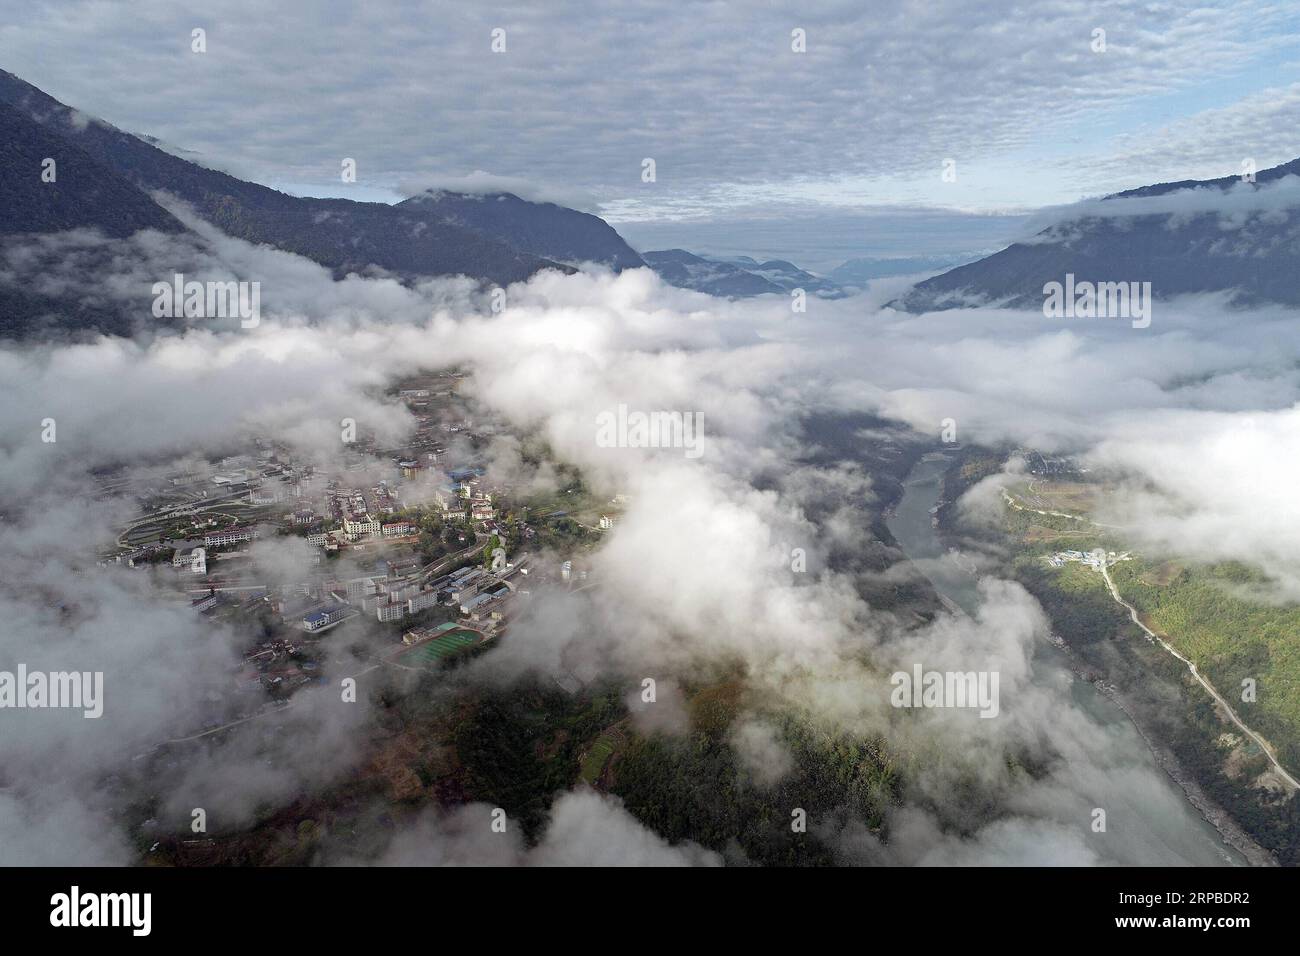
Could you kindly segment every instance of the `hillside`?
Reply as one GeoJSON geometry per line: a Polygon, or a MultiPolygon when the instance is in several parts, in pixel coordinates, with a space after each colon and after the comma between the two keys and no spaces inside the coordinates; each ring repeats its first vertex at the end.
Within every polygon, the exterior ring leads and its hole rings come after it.
{"type": "Polygon", "coordinates": [[[1159,184],[1125,191],[1088,204],[1032,237],[987,257],[920,282],[892,305],[913,313],[985,304],[1021,308],[1040,308],[1044,300],[1043,286],[1073,273],[1077,282],[1149,282],[1155,299],[1202,293],[1225,293],[1239,307],[1265,303],[1300,304],[1300,211],[1295,199],[1300,159],[1259,173],[1252,185],[1236,177],[1159,184]]]}

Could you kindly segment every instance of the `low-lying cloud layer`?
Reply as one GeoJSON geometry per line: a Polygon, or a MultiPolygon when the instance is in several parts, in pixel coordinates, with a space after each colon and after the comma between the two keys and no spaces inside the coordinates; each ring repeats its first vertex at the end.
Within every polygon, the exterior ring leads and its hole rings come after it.
{"type": "MultiPolygon", "coordinates": [[[[183,455],[224,452],[237,438],[256,432],[324,460],[338,450],[340,418],[394,443],[411,429],[409,413],[382,397],[383,386],[405,372],[461,364],[471,373],[466,393],[520,429],[543,435],[559,458],[579,466],[591,486],[628,495],[626,514],[590,563],[596,589],[536,601],[526,621],[529,636],[482,657],[474,678],[506,682],[528,673],[663,677],[666,686],[701,661],[740,661],[767,699],[856,732],[886,735],[901,752],[945,757],[915,762],[915,804],[895,813],[887,846],[850,822],[834,835],[846,862],[1180,862],[1178,855],[1145,830],[1094,841],[1079,835],[1094,801],[1159,808],[1173,799],[1130,728],[1107,726],[1071,695],[1067,673],[1036,655],[1048,628],[1040,607],[1016,584],[988,579],[976,617],[945,615],[918,629],[863,600],[852,576],[831,569],[830,553],[867,545],[871,478],[852,462],[814,468],[801,422],[810,413],[874,412],[936,440],[945,419],[955,420],[958,440],[1081,452],[1130,481],[1113,508],[1141,546],[1252,562],[1286,595],[1300,593],[1300,558],[1286,481],[1299,457],[1300,329],[1285,309],[1229,312],[1213,297],[1160,304],[1148,330],[1105,319],[1054,321],[1035,313],[975,309],[914,317],[883,310],[884,292],[792,310],[783,297],[732,303],[665,286],[650,273],[543,275],[510,288],[499,315],[468,282],[431,282],[413,289],[383,277],[336,281],[314,264],[208,233],[204,244],[141,235],[118,248],[129,269],[61,275],[84,292],[135,300],[184,261],[197,278],[233,276],[262,282],[264,319],[256,329],[192,327],[180,334],[69,345],[8,347],[0,353],[0,378],[13,398],[0,409],[0,581],[0,662],[105,671],[108,692],[101,721],[57,712],[4,712],[0,751],[0,858],[8,862],[126,861],[129,841],[102,824],[113,803],[94,788],[101,775],[206,721],[209,694],[237,662],[238,636],[215,632],[136,573],[95,567],[95,554],[130,516],[130,502],[96,500],[92,472],[105,466],[159,467],[183,455]],[[943,710],[901,717],[889,704],[888,673],[920,663],[931,669],[999,671],[1003,702],[997,720],[943,710]],[[677,448],[601,447],[596,416],[618,408],[702,414],[706,453],[694,460],[677,448]],[[955,778],[979,781],[1002,810],[991,824],[952,802],[955,778]],[[1044,763],[1037,780],[1008,771],[1009,754],[1044,763]],[[791,574],[793,548],[807,553],[807,573],[791,574]],[[57,441],[41,441],[42,421],[57,421],[57,441]]],[[[159,812],[170,822],[201,805],[233,822],[324,782],[359,760],[362,709],[340,709],[329,687],[293,703],[273,734],[218,749],[162,779],[159,812]]],[[[536,847],[464,822],[485,808],[469,806],[421,824],[418,852],[394,845],[388,862],[715,862],[699,848],[669,846],[605,797],[581,792],[559,797],[536,847]]],[[[781,780],[788,760],[761,714],[739,723],[732,742],[760,786],[781,780]]],[[[685,723],[679,718],[643,722],[647,731],[679,733],[685,723]]],[[[264,552],[261,561],[294,565],[302,556],[264,552]]],[[[506,438],[492,452],[506,463],[518,457],[506,438]]]]}

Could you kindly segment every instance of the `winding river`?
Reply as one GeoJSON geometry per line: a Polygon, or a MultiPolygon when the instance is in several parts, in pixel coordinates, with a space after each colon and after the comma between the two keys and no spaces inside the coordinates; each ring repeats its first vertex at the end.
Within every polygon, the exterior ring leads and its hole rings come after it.
{"type": "MultiPolygon", "coordinates": [[[[1034,651],[1034,683],[1053,694],[1069,693],[1062,704],[1073,708],[1095,727],[1095,745],[1058,775],[1063,787],[1058,818],[1070,828],[1077,824],[1082,840],[1103,862],[1124,865],[1246,865],[1243,857],[1225,843],[1216,829],[1190,804],[1180,788],[1163,771],[1123,710],[1088,682],[1072,677],[1065,654],[1045,640],[1034,651]],[[1106,808],[1107,833],[1092,833],[1087,812],[1092,805],[1106,808]]],[[[941,495],[941,478],[950,461],[929,456],[916,464],[906,479],[904,494],[886,523],[899,545],[949,605],[977,617],[981,598],[975,578],[949,555],[930,519],[941,495]]]]}

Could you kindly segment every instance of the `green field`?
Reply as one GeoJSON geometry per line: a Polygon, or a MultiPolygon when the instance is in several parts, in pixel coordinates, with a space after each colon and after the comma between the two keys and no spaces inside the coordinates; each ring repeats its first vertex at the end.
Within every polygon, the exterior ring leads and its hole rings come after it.
{"type": "Polygon", "coordinates": [[[595,741],[583,760],[580,772],[580,779],[585,783],[594,784],[603,771],[609,758],[614,751],[615,745],[613,738],[609,734],[604,734],[595,741]]]}
{"type": "Polygon", "coordinates": [[[480,636],[477,632],[462,630],[453,630],[413,647],[399,655],[398,662],[410,666],[419,666],[436,663],[440,660],[479,642],[480,636]]]}

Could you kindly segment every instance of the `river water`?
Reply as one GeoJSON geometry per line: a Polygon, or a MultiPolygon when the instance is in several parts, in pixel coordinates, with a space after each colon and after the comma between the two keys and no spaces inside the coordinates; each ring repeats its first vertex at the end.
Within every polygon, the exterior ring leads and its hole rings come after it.
{"type": "MultiPolygon", "coordinates": [[[[1225,844],[1216,829],[1187,801],[1181,790],[1159,766],[1127,716],[1118,706],[1086,681],[1071,678],[1063,705],[1073,707],[1095,726],[1097,747],[1060,776],[1067,789],[1073,783],[1078,789],[1063,796],[1061,818],[1069,827],[1078,824],[1084,841],[1104,862],[1127,865],[1246,865],[1243,857],[1225,844]],[[1093,834],[1086,811],[1090,805],[1106,808],[1107,832],[1093,834]],[[1082,819],[1076,807],[1084,807],[1082,819]]],[[[931,510],[939,503],[942,476],[949,463],[946,458],[919,461],[907,477],[904,494],[886,523],[901,548],[943,597],[972,616],[978,615],[981,598],[975,577],[947,552],[931,522],[931,510]]],[[[1034,651],[1034,682],[1054,694],[1062,695],[1062,671],[1069,672],[1067,656],[1045,640],[1034,651]]]]}

